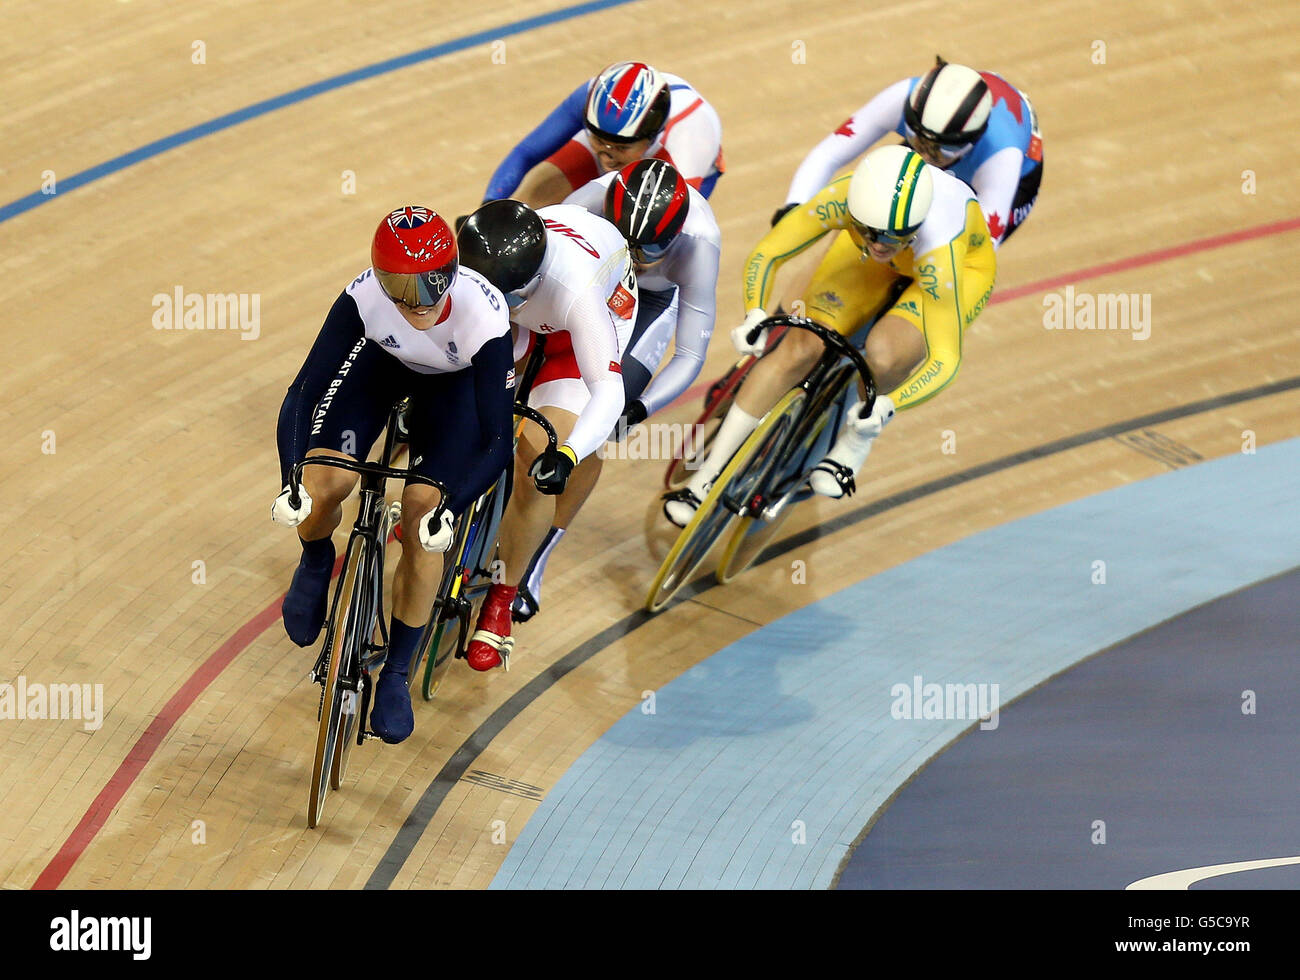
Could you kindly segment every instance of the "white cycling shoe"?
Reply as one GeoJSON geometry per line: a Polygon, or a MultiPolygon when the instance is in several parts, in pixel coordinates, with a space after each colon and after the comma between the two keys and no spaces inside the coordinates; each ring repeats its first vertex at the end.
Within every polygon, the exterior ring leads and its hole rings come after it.
{"type": "MultiPolygon", "coordinates": [[[[666,517],[671,523],[680,528],[685,528],[698,509],[703,500],[687,487],[663,496],[664,504],[663,510],[666,517]]],[[[708,487],[703,490],[707,496],[708,487]]]]}

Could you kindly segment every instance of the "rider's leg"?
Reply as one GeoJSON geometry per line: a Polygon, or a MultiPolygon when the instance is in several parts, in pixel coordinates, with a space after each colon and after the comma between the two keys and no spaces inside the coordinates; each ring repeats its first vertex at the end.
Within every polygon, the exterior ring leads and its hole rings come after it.
{"type": "Polygon", "coordinates": [[[371,727],[386,742],[394,744],[402,741],[411,734],[414,724],[408,685],[409,666],[423,634],[441,578],[445,556],[425,551],[420,542],[418,523],[441,501],[441,493],[434,487],[414,482],[406,484],[402,496],[402,512],[407,518],[406,525],[410,530],[401,540],[402,551],[394,576],[388,655],[376,685],[374,703],[371,713],[371,727]]]}
{"type": "MultiPolygon", "coordinates": [[[[361,341],[351,351],[332,379],[332,396],[312,411],[307,456],[326,455],[356,459],[364,457],[385,423],[393,398],[394,370],[405,370],[383,351],[361,341]]],[[[332,534],[342,519],[342,504],[356,484],[357,475],[331,467],[307,465],[303,470],[303,485],[312,499],[312,511],[298,528],[303,553],[282,607],[285,630],[296,644],[307,647],[316,640],[327,614],[328,588],[335,558],[332,534]]]]}
{"type": "MultiPolygon", "coordinates": [[[[516,450],[513,488],[511,498],[502,519],[498,542],[498,557],[503,565],[502,581],[491,586],[481,608],[475,632],[467,649],[467,662],[476,670],[489,670],[502,663],[501,650],[508,652],[511,646],[511,607],[529,560],[544,539],[555,517],[557,498],[540,494],[528,473],[536,457],[548,446],[539,426],[525,422],[516,450]]],[[[585,385],[579,379],[562,379],[535,386],[530,402],[549,420],[556,431],[558,443],[563,444],[577,419],[577,412],[546,403],[550,394],[558,401],[585,393],[585,385]]]]}
{"type": "Polygon", "coordinates": [[[894,415],[894,406],[885,393],[894,391],[926,357],[925,337],[910,320],[891,314],[881,318],[868,335],[864,353],[878,392],[875,409],[869,418],[859,423],[849,418],[831,450],[809,477],[810,487],[818,493],[835,499],[853,492],[855,474],[861,469],[881,428],[894,415]]]}
{"type": "MultiPolygon", "coordinates": [[[[312,500],[312,513],[297,527],[302,553],[283,604],[282,615],[287,634],[298,646],[309,646],[316,640],[327,613],[328,585],[332,575],[335,556],[332,534],[342,520],[342,504],[351,493],[357,481],[356,474],[331,467],[309,465],[303,468],[302,484],[312,500]]],[[[307,457],[326,456],[353,458],[343,453],[327,449],[308,450],[307,457]]]]}

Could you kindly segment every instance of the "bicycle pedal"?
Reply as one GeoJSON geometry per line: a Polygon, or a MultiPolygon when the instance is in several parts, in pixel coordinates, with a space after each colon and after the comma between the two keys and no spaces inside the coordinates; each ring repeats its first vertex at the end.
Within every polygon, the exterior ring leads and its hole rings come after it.
{"type": "Polygon", "coordinates": [[[510,666],[510,657],[515,644],[515,638],[513,636],[504,638],[498,651],[505,672],[509,672],[510,666]]]}

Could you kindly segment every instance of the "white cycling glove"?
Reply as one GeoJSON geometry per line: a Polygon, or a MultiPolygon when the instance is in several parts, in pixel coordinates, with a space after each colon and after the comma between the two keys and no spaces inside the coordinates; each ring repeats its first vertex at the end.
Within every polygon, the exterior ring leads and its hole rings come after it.
{"type": "Polygon", "coordinates": [[[427,552],[445,553],[451,546],[454,535],[454,519],[451,513],[444,508],[436,508],[419,521],[419,536],[421,544],[427,552]]]}
{"type": "Polygon", "coordinates": [[[295,527],[302,523],[311,513],[312,505],[312,499],[303,485],[298,489],[301,500],[300,506],[294,510],[289,500],[290,488],[286,485],[274,501],[271,514],[273,522],[286,527],[295,527]]]}
{"type": "Polygon", "coordinates": [[[743,355],[748,354],[758,356],[762,354],[766,346],[768,332],[766,328],[761,331],[752,345],[747,338],[751,330],[768,317],[763,309],[754,309],[747,314],[743,323],[731,331],[731,340],[737,351],[743,355]]]}
{"type": "Polygon", "coordinates": [[[891,399],[885,395],[878,395],[875,400],[872,412],[865,418],[860,417],[860,412],[866,403],[862,402],[856,403],[850,410],[847,422],[848,427],[860,436],[871,438],[879,435],[884,426],[895,414],[895,407],[891,399]]]}

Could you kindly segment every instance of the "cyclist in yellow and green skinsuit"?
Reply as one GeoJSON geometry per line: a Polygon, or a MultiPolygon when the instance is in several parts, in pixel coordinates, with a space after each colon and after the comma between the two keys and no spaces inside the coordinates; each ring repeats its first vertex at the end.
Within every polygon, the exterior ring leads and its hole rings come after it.
{"type": "MultiPolygon", "coordinates": [[[[852,175],[835,179],[810,200],[786,214],[758,244],[744,266],[745,318],[731,336],[740,353],[762,354],[766,344],[765,330],[751,345],[746,335],[766,318],[778,267],[831,232],[838,234],[803,296],[804,316],[849,337],[888,302],[894,282],[905,277],[912,281],[869,331],[863,350],[879,391],[870,415],[860,418],[861,403],[853,407],[835,445],[809,477],[814,491],[835,498],[854,492],[854,476],[865,461],[875,438],[894,413],[931,399],[953,379],[960,364],[963,334],[990,299],[996,270],[996,254],[977,196],[965,183],[926,162],[905,146],[887,146],[868,152],[852,175]]],[[[665,497],[665,515],[675,524],[684,527],[719,473],[778,398],[808,372],[825,347],[807,331],[792,330],[750,371],[707,456],[686,488],[665,497]]]]}

